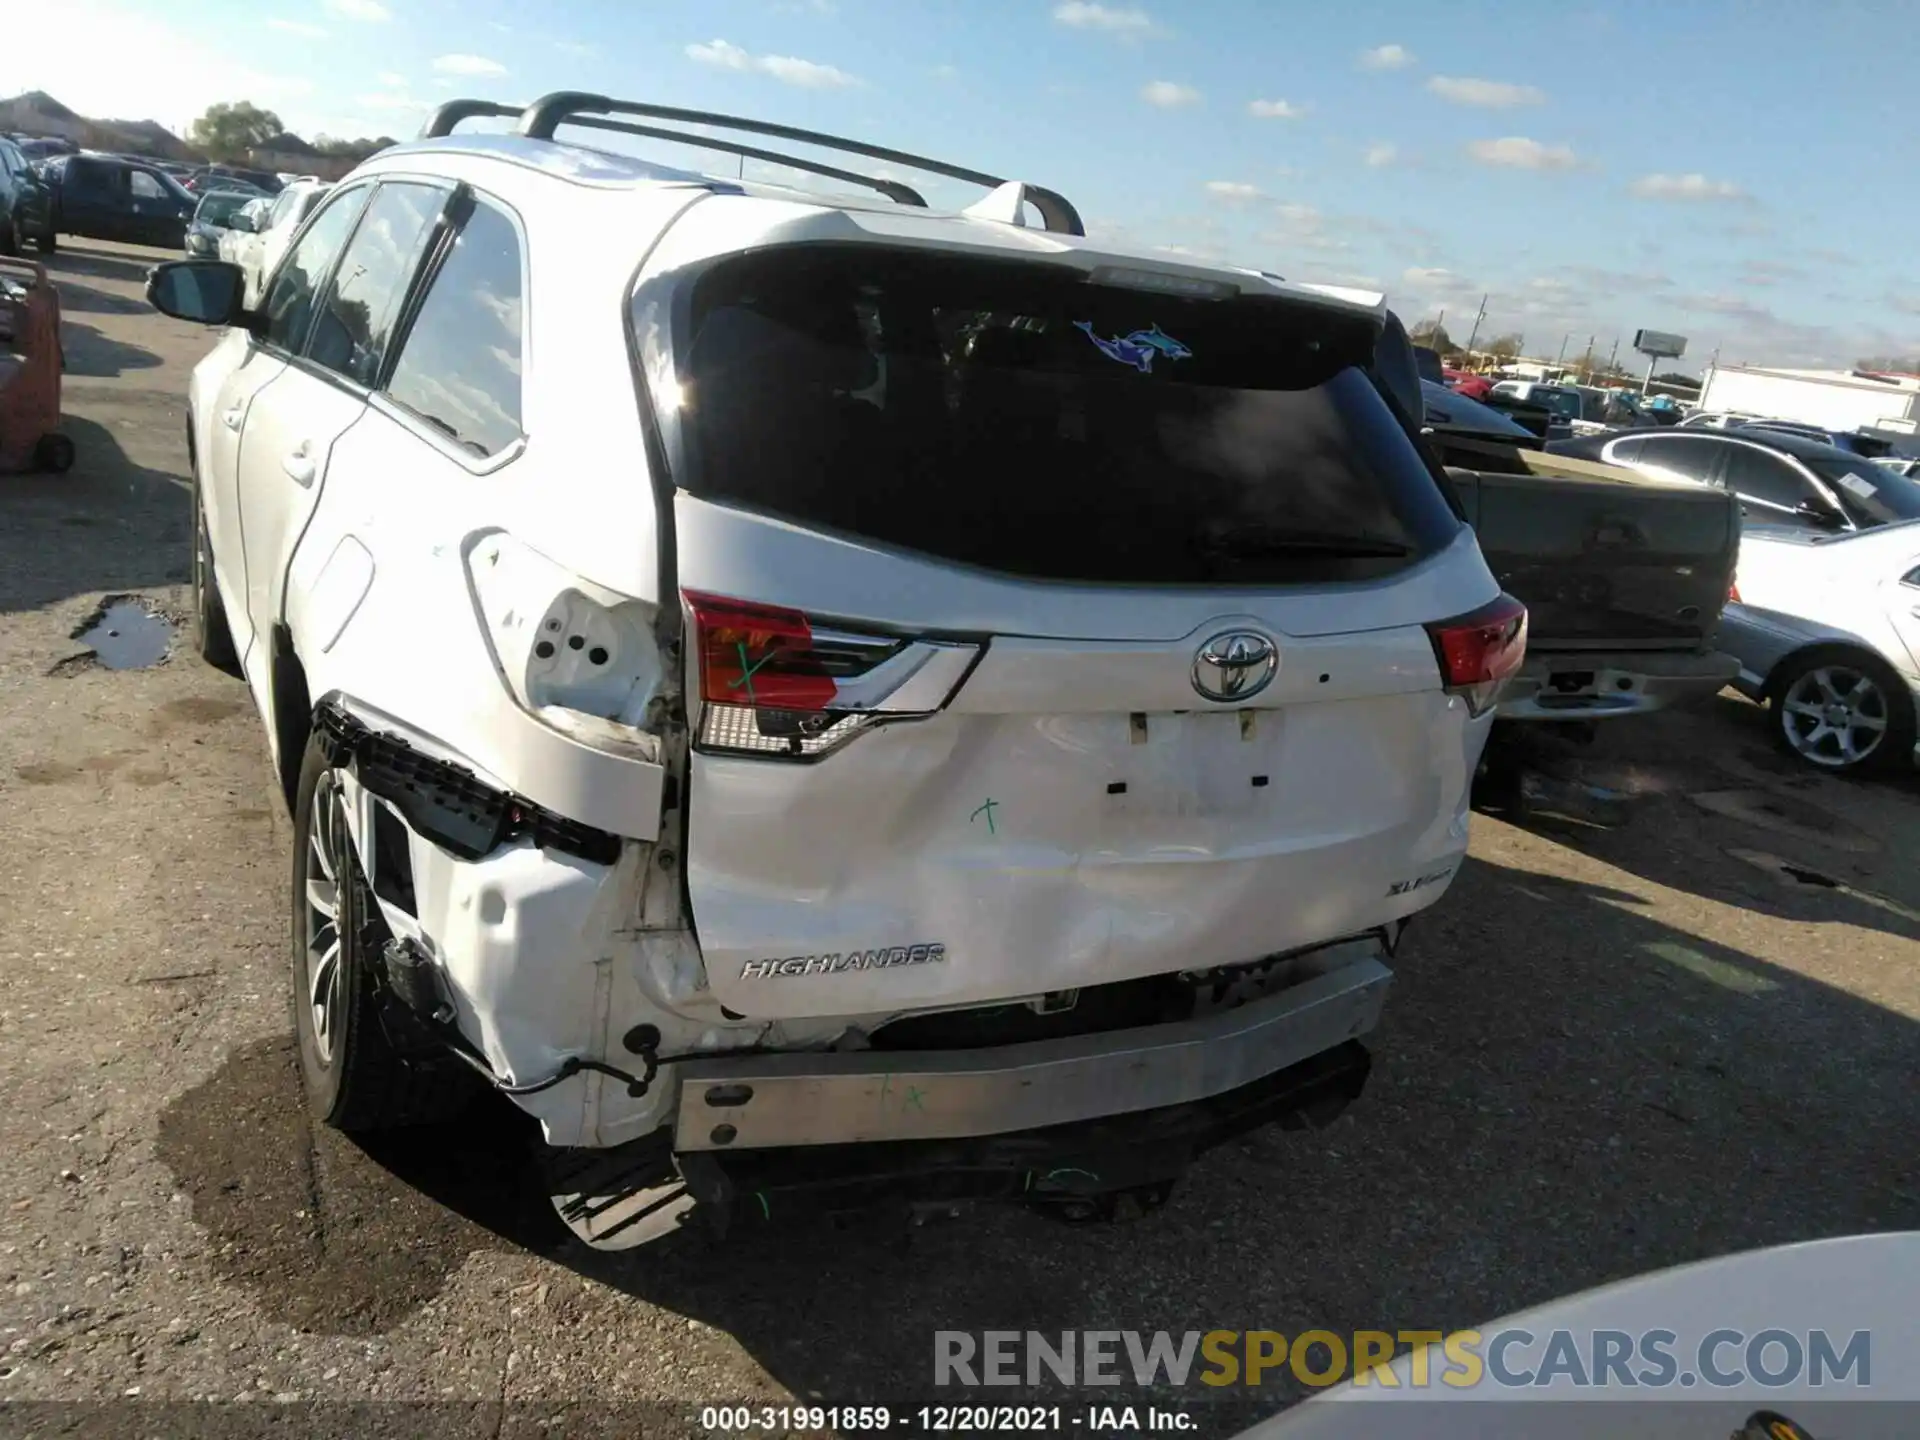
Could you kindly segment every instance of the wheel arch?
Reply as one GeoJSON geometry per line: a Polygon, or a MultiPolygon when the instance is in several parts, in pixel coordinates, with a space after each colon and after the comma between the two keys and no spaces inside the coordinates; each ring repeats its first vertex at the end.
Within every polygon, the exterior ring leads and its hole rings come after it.
{"type": "Polygon", "coordinates": [[[1900,682],[1899,690],[1903,694],[1911,694],[1910,690],[1894,666],[1868,642],[1835,636],[1827,636],[1809,641],[1783,654],[1775,660],[1764,679],[1763,692],[1770,702],[1779,698],[1784,678],[1805,664],[1823,657],[1861,661],[1891,675],[1900,682]]]}
{"type": "Polygon", "coordinates": [[[283,621],[273,626],[270,655],[270,684],[277,767],[283,795],[291,814],[296,800],[305,750],[313,728],[313,708],[306,673],[297,651],[290,628],[283,621]]]}

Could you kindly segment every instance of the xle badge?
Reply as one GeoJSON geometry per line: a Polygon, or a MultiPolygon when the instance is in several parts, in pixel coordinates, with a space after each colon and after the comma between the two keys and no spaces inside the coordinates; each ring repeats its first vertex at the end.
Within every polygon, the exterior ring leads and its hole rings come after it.
{"type": "Polygon", "coordinates": [[[1387,893],[1388,897],[1399,896],[1444,880],[1452,873],[1454,867],[1450,865],[1444,868],[1414,878],[1392,883],[1387,893]]]}
{"type": "Polygon", "coordinates": [[[745,962],[739,975],[742,980],[808,976],[943,962],[945,958],[945,945],[940,943],[923,943],[910,946],[885,948],[871,950],[772,958],[745,962]]]}

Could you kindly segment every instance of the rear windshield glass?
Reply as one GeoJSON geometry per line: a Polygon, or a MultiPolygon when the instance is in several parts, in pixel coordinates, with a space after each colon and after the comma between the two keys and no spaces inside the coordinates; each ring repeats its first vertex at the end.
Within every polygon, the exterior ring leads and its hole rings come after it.
{"type": "Polygon", "coordinates": [[[1907,476],[1893,473],[1865,458],[1854,459],[1835,456],[1809,459],[1806,463],[1829,484],[1854,523],[1869,526],[1920,518],[1920,485],[1907,476]]]}
{"type": "Polygon", "coordinates": [[[861,245],[777,249],[721,263],[699,281],[679,348],[682,387],[676,481],[694,493],[971,565],[1028,576],[1085,582],[1262,584],[1321,577],[1362,578],[1400,568],[1450,541],[1458,526],[1424,461],[1363,370],[1376,340],[1373,320],[1272,298],[1198,299],[1096,284],[1041,264],[968,261],[861,245]]]}

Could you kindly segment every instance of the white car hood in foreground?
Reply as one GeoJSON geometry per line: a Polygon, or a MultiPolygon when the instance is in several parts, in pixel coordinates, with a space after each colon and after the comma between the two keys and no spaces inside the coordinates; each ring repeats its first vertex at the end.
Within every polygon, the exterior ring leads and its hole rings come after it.
{"type": "Polygon", "coordinates": [[[1308,1440],[1312,1437],[1420,1436],[1430,1440],[1528,1440],[1631,1435],[1653,1440],[1726,1440],[1757,1410],[1781,1411],[1819,1440],[1862,1440],[1920,1434],[1920,1328],[1914,1324],[1914,1296],[1920,1292],[1920,1231],[1839,1238],[1749,1252],[1670,1269],[1585,1292],[1478,1327],[1483,1356],[1501,1332],[1525,1331],[1533,1340],[1511,1342],[1502,1365],[1511,1373],[1538,1371],[1553,1334],[1566,1331],[1581,1357],[1591,1353],[1596,1332],[1619,1332],[1637,1343],[1654,1332],[1669,1332],[1665,1345],[1679,1363],[1668,1385],[1586,1385],[1561,1373],[1531,1384],[1501,1384],[1490,1375],[1471,1386],[1443,1383],[1440,1353],[1431,1353],[1431,1384],[1414,1387],[1414,1357],[1405,1353],[1390,1366],[1397,1385],[1348,1383],[1245,1433],[1244,1440],[1308,1440]],[[1791,1343],[1809,1352],[1809,1333],[1822,1331],[1837,1355],[1853,1347],[1864,1362],[1842,1377],[1812,1385],[1808,1369],[1776,1385],[1749,1376],[1733,1385],[1712,1384],[1694,1363],[1703,1348],[1720,1339],[1714,1358],[1719,1375],[1746,1370],[1748,1342],[1771,1330],[1786,1338],[1771,1340],[1763,1368],[1785,1372],[1791,1343]]]}

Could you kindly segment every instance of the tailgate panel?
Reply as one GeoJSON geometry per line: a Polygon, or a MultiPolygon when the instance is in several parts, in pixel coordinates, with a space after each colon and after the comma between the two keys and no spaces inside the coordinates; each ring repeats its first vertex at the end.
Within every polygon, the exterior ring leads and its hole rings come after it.
{"type": "Polygon", "coordinates": [[[711,987],[732,1010],[760,1017],[846,1014],[985,1002],[1192,968],[1234,964],[1381,924],[1437,899],[1445,880],[1394,896],[1391,887],[1453,866],[1466,846],[1466,786],[1485,732],[1460,703],[1436,690],[1254,712],[1250,734],[1237,713],[1144,713],[1145,741],[1132,714],[950,714],[873,731],[818,764],[791,766],[696,754],[688,878],[711,987]],[[765,961],[941,946],[941,959],[830,972],[765,975],[765,961]]]}
{"type": "Polygon", "coordinates": [[[1529,606],[1530,646],[1541,649],[1587,644],[1699,647],[1712,632],[1732,580],[1739,535],[1737,510],[1728,494],[1707,488],[1671,484],[1454,471],[1452,475],[1489,565],[1504,588],[1529,606]]]}

